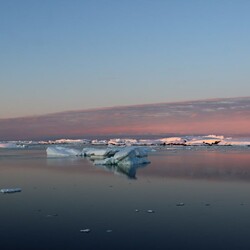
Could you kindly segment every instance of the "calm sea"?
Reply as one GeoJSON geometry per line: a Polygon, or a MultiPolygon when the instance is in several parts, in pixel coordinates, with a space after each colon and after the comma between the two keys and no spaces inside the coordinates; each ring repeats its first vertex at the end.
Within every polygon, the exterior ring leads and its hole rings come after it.
{"type": "Polygon", "coordinates": [[[0,150],[0,188],[22,188],[22,192],[11,194],[0,194],[0,250],[17,249],[49,250],[94,249],[201,249],[250,249],[250,147],[213,147],[168,147],[160,148],[155,152],[150,153],[149,158],[151,164],[131,170],[130,176],[115,168],[110,169],[94,166],[91,161],[85,158],[47,158],[45,148],[22,149],[16,150],[4,149],[0,150]],[[79,230],[90,229],[90,233],[84,233],[79,230]]]}

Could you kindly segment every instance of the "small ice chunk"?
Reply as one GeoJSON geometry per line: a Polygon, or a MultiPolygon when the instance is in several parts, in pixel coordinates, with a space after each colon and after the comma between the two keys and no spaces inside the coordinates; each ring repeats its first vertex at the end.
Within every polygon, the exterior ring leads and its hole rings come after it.
{"type": "Polygon", "coordinates": [[[91,230],[87,228],[85,229],[81,229],[80,232],[83,233],[90,233],[91,230]]]}
{"type": "Polygon", "coordinates": [[[178,203],[177,202],[176,206],[182,206],[186,205],[182,202],[178,203]]]}
{"type": "Polygon", "coordinates": [[[139,212],[139,209],[135,209],[135,212],[139,212]]]}
{"type": "Polygon", "coordinates": [[[149,209],[148,208],[147,213],[155,213],[155,211],[151,209],[149,209]]]}
{"type": "Polygon", "coordinates": [[[49,218],[52,217],[57,217],[59,215],[57,214],[49,214],[45,216],[49,218]]]}
{"type": "Polygon", "coordinates": [[[113,232],[113,230],[109,229],[107,229],[106,232],[109,233],[113,232]]]}
{"type": "Polygon", "coordinates": [[[9,188],[5,189],[1,189],[0,192],[3,193],[12,193],[21,192],[22,191],[21,188],[9,188]]]}

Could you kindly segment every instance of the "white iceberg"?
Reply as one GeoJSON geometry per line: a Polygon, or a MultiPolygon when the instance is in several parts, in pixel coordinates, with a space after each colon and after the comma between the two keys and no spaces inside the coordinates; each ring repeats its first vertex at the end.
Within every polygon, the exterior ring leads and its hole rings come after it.
{"type": "Polygon", "coordinates": [[[126,145],[128,146],[137,145],[138,141],[135,139],[131,139],[125,138],[127,139],[123,139],[117,138],[119,139],[110,139],[108,142],[109,145],[122,146],[126,146],[126,145]]]}
{"type": "Polygon", "coordinates": [[[94,163],[97,165],[109,165],[128,166],[137,165],[150,163],[148,159],[146,158],[147,156],[147,152],[145,149],[136,147],[126,147],[124,148],[123,148],[119,151],[113,156],[105,159],[103,160],[96,160],[94,163]]]}
{"type": "Polygon", "coordinates": [[[64,147],[58,146],[51,146],[49,147],[48,147],[46,151],[48,156],[57,157],[63,157],[76,156],[80,156],[82,155],[81,151],[76,149],[64,147]]]}
{"type": "Polygon", "coordinates": [[[158,140],[167,145],[184,145],[186,142],[186,140],[180,137],[170,137],[166,138],[162,138],[158,140]]]}
{"type": "Polygon", "coordinates": [[[97,140],[93,140],[92,139],[91,144],[96,145],[107,145],[108,144],[107,140],[99,140],[95,139],[97,140]]]}
{"type": "Polygon", "coordinates": [[[202,136],[192,137],[188,139],[187,140],[185,144],[189,146],[195,146],[210,145],[216,145],[220,143],[224,138],[223,136],[209,135],[207,136],[202,136]]]}

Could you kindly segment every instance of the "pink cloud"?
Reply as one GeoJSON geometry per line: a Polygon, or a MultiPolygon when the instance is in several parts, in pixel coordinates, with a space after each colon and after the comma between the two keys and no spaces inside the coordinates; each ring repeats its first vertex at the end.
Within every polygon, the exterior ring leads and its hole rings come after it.
{"type": "Polygon", "coordinates": [[[23,139],[58,137],[87,137],[93,135],[146,134],[166,134],[170,133],[181,134],[206,134],[210,133],[231,134],[249,134],[250,120],[250,97],[248,98],[241,98],[221,99],[200,101],[143,105],[108,108],[65,112],[40,116],[9,119],[0,119],[0,140],[23,139]]]}

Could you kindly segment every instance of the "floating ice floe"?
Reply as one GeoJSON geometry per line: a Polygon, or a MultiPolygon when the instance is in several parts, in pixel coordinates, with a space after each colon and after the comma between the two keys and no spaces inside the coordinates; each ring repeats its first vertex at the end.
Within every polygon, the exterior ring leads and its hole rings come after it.
{"type": "Polygon", "coordinates": [[[155,213],[155,211],[151,209],[149,209],[148,208],[147,213],[155,213]]]}
{"type": "Polygon", "coordinates": [[[97,166],[108,170],[113,172],[116,174],[120,174],[125,175],[130,178],[136,178],[136,172],[137,168],[145,165],[150,163],[147,157],[149,151],[151,151],[150,149],[141,147],[117,147],[95,148],[85,148],[81,151],[79,150],[66,147],[58,146],[49,146],[46,151],[48,157],[62,157],[81,156],[85,156],[90,158],[93,162],[97,166]]]}
{"type": "Polygon", "coordinates": [[[21,192],[22,191],[21,188],[8,188],[6,189],[1,189],[0,192],[2,193],[6,193],[4,194],[8,193],[12,193],[21,192]]]}
{"type": "Polygon", "coordinates": [[[108,144],[107,140],[92,140],[91,143],[93,145],[107,145],[108,144]]]}
{"type": "Polygon", "coordinates": [[[64,147],[58,146],[49,146],[46,151],[47,152],[47,156],[58,157],[63,157],[76,156],[80,156],[82,154],[80,150],[64,147]]]}
{"type": "Polygon", "coordinates": [[[80,232],[83,233],[90,233],[91,231],[91,230],[87,228],[85,229],[81,229],[80,232]]]}

